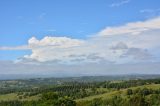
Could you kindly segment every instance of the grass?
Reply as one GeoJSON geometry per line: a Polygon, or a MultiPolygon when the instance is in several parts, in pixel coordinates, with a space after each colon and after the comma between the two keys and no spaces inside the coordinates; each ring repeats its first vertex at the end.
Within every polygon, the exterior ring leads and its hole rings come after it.
{"type": "Polygon", "coordinates": [[[16,93],[12,93],[8,94],[0,95],[0,101],[7,101],[16,100],[25,101],[38,100],[40,97],[40,95],[30,96],[28,96],[25,98],[20,99],[17,95],[16,93]]]}
{"type": "Polygon", "coordinates": [[[0,95],[0,100],[3,101],[14,100],[18,99],[18,97],[16,93],[9,93],[11,94],[0,95]]]}
{"type": "MultiPolygon", "coordinates": [[[[118,91],[111,91],[107,93],[97,95],[86,97],[81,99],[77,99],[76,102],[84,101],[88,101],[92,100],[96,98],[102,98],[103,99],[110,98],[116,95],[122,95],[120,96],[125,97],[126,96],[126,92],[128,88],[127,89],[123,89],[118,91]]],[[[151,89],[149,88],[154,89],[160,89],[160,84],[149,84],[151,85],[146,85],[134,87],[130,87],[129,89],[134,89],[132,90],[139,88],[144,89],[142,88],[146,88],[151,89]]]]}
{"type": "Polygon", "coordinates": [[[119,91],[112,91],[112,92],[101,94],[87,97],[80,99],[75,100],[78,102],[79,101],[88,100],[88,101],[92,100],[96,98],[102,98],[113,97],[111,96],[115,95],[119,93],[119,91]]]}

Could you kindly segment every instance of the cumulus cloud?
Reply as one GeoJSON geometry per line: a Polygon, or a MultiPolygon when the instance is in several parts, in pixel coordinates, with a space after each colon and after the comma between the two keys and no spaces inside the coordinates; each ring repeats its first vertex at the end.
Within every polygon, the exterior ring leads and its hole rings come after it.
{"type": "MultiPolygon", "coordinates": [[[[156,18],[141,22],[129,23],[128,24],[116,27],[114,27],[106,28],[98,33],[98,36],[101,36],[102,38],[111,39],[113,44],[114,45],[110,48],[117,50],[122,49],[126,50],[127,48],[131,50],[130,48],[137,48],[141,50],[139,51],[144,51],[149,50],[149,53],[153,54],[153,50],[154,48],[154,52],[158,52],[160,47],[160,42],[159,44],[160,35],[159,37],[160,31],[160,18],[158,17],[156,18]],[[116,44],[115,43],[115,42],[120,42],[116,44]],[[140,30],[141,28],[141,32],[140,30]],[[143,30],[144,29],[146,30],[143,30]]],[[[135,49],[132,49],[132,52],[136,51],[139,52],[135,49]]],[[[139,58],[141,58],[140,56],[139,58]]]]}
{"type": "Polygon", "coordinates": [[[37,39],[36,37],[33,37],[28,40],[28,44],[25,46],[15,47],[0,47],[0,50],[8,50],[29,49],[33,52],[32,53],[24,56],[16,61],[16,63],[33,64],[45,63],[46,64],[58,63],[59,64],[84,64],[93,63],[100,64],[98,63],[113,64],[126,64],[130,63],[149,62],[153,62],[154,59],[159,57],[159,53],[160,43],[159,44],[160,35],[159,37],[160,31],[160,17],[144,21],[134,22],[119,26],[113,27],[108,27],[97,33],[93,38],[89,38],[86,40],[75,39],[66,37],[59,37],[47,36],[41,39],[37,39]]]}
{"type": "Polygon", "coordinates": [[[97,63],[102,61],[106,61],[109,63],[118,63],[131,62],[136,60],[138,63],[139,59],[140,61],[148,59],[148,60],[152,59],[152,50],[154,49],[158,49],[160,46],[159,40],[160,38],[159,33],[160,35],[160,17],[144,21],[125,24],[125,25],[114,27],[108,27],[98,33],[97,33],[96,37],[85,40],[74,39],[63,37],[46,37],[41,40],[38,40],[34,37],[29,40],[29,45],[34,48],[32,48],[32,54],[25,57],[37,60],[42,62],[49,61],[57,60],[61,60],[62,63],[76,63],[76,59],[78,63],[84,62],[87,63],[93,62],[97,63]]]}
{"type": "Polygon", "coordinates": [[[54,46],[58,48],[64,48],[78,46],[84,42],[81,40],[68,38],[66,37],[51,37],[47,36],[45,37],[41,40],[39,40],[34,37],[30,38],[28,42],[28,44],[32,47],[37,46],[35,47],[48,46],[54,46]]]}
{"type": "Polygon", "coordinates": [[[24,56],[14,61],[15,62],[9,61],[0,61],[1,74],[7,74],[5,73],[13,74],[17,73],[28,74],[44,74],[48,73],[48,75],[59,76],[92,75],[119,74],[119,73],[123,74],[132,73],[158,73],[160,68],[160,55],[159,57],[160,51],[160,42],[159,44],[160,36],[160,17],[144,21],[134,22],[119,26],[112,27],[108,27],[102,30],[92,37],[85,40],[76,39],[65,37],[60,37],[46,36],[41,39],[37,39],[36,37],[32,37],[28,40],[28,44],[20,46],[14,47],[0,47],[0,50],[27,50],[25,49],[31,50],[31,54],[27,54],[24,56]]]}
{"type": "Polygon", "coordinates": [[[26,54],[25,58],[32,59],[34,59],[42,62],[46,61],[61,60],[66,58],[70,55],[75,53],[73,52],[76,52],[75,48],[79,48],[77,47],[80,46],[84,44],[84,41],[83,40],[73,39],[65,37],[47,37],[49,36],[42,38],[44,39],[39,40],[34,37],[33,36],[30,40],[29,38],[28,44],[30,47],[32,51],[32,54],[27,56],[26,54]]]}
{"type": "Polygon", "coordinates": [[[106,60],[115,60],[113,59],[119,57],[115,55],[121,55],[120,51],[116,53],[112,53],[112,52],[109,48],[110,45],[106,44],[105,45],[98,41],[97,43],[95,40],[89,39],[84,41],[76,39],[72,39],[64,37],[46,37],[41,40],[37,40],[35,37],[31,37],[33,38],[29,39],[29,45],[32,51],[32,54],[30,55],[26,55],[25,58],[32,59],[42,62],[57,60],[62,60],[58,62],[60,62],[69,64],[74,62],[75,63],[77,62],[74,60],[83,60],[83,62],[98,62],[105,59],[106,60]],[[113,56],[114,58],[112,58],[113,56]]]}

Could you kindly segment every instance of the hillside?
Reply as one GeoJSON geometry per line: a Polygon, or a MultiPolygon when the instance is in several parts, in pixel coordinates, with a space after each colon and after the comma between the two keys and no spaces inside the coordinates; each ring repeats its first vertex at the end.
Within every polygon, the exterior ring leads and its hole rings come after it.
{"type": "MultiPolygon", "coordinates": [[[[150,84],[148,85],[144,85],[135,87],[131,87],[126,89],[116,90],[117,91],[112,91],[102,94],[91,96],[80,99],[78,99],[76,100],[77,104],[77,106],[81,106],[83,103],[83,106],[87,106],[93,104],[91,103],[96,102],[94,103],[95,105],[97,101],[97,104],[101,104],[102,106],[102,104],[98,102],[102,102],[103,100],[103,102],[108,100],[109,101],[116,97],[116,98],[119,97],[122,99],[127,100],[125,101],[129,101],[129,98],[133,97],[133,95],[128,95],[128,90],[132,90],[132,92],[136,91],[137,90],[160,90],[160,84],[150,84]]],[[[148,95],[147,93],[146,98],[149,100],[154,98],[151,96],[155,96],[155,93],[151,94],[153,93],[149,94],[148,95]]],[[[159,106],[160,105],[158,101],[158,104],[155,106],[159,106]]],[[[117,105],[115,106],[120,106],[121,104],[117,105]]],[[[158,96],[159,98],[159,95],[158,96]]],[[[134,106],[134,103],[133,105],[134,106]]],[[[135,105],[136,106],[136,103],[135,105]]],[[[138,106],[138,103],[137,105],[138,106]]]]}
{"type": "MultiPolygon", "coordinates": [[[[100,81],[76,81],[72,79],[64,81],[65,80],[59,79],[55,79],[59,82],[57,83],[52,83],[56,81],[55,80],[47,79],[40,79],[42,80],[34,79],[29,79],[25,80],[17,80],[1,81],[0,102],[0,106],[32,106],[34,103],[34,106],[62,106],[62,104],[66,104],[63,106],[150,106],[154,105],[155,106],[159,106],[160,104],[160,79],[148,79],[142,80],[143,79],[136,80],[138,79],[132,80],[120,80],[100,81]],[[32,81],[32,83],[28,82],[32,81]]],[[[75,79],[77,80],[77,78],[73,78],[75,79]]]]}

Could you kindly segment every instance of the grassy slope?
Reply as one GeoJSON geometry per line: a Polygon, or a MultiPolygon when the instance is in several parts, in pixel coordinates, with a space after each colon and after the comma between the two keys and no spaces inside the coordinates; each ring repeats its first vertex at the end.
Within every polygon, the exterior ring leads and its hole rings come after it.
{"type": "MultiPolygon", "coordinates": [[[[117,91],[113,91],[106,93],[98,95],[91,96],[80,99],[77,99],[76,102],[83,101],[88,101],[92,100],[96,98],[100,98],[104,99],[107,98],[111,98],[113,96],[118,95],[122,95],[120,96],[124,97],[128,88],[126,89],[125,89],[117,91]]],[[[132,87],[129,89],[143,88],[159,89],[160,88],[160,84],[149,84],[151,85],[145,85],[136,87],[132,87]]]]}
{"type": "Polygon", "coordinates": [[[4,100],[2,101],[10,100],[14,100],[18,99],[18,98],[17,94],[13,93],[9,93],[11,94],[0,95],[0,99],[1,101],[4,100]]]}
{"type": "Polygon", "coordinates": [[[8,94],[0,95],[0,101],[4,101],[15,100],[19,100],[24,101],[25,100],[29,101],[34,100],[38,100],[40,98],[39,95],[27,97],[25,98],[19,99],[16,93],[12,93],[8,94]]]}

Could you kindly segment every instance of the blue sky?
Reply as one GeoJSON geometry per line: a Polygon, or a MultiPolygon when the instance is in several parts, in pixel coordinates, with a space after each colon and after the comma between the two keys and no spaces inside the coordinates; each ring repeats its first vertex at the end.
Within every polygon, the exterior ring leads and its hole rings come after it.
{"type": "MultiPolygon", "coordinates": [[[[53,59],[49,60],[43,55],[37,55],[37,50],[29,47],[35,45],[42,46],[51,45],[56,42],[58,46],[62,43],[64,43],[63,40],[70,43],[66,43],[66,46],[69,47],[67,50],[71,50],[70,49],[70,45],[81,45],[84,41],[85,43],[81,48],[77,48],[76,50],[89,51],[84,46],[91,48],[92,43],[96,44],[95,40],[91,39],[91,37],[96,37],[100,35],[107,35],[110,31],[106,28],[111,28],[111,34],[112,33],[122,28],[120,26],[125,27],[125,30],[129,30],[127,24],[131,23],[135,24],[137,22],[148,23],[154,23],[154,18],[158,22],[158,18],[156,18],[160,16],[160,0],[11,0],[1,0],[0,3],[0,61],[9,60],[16,61],[20,58],[31,59],[42,62],[60,60],[62,59],[53,57],[53,59]],[[66,38],[60,38],[64,36],[66,38]],[[35,43],[38,41],[40,43],[35,43]]],[[[130,42],[126,44],[124,35],[119,34],[119,37],[112,37],[112,40],[102,40],[98,43],[99,46],[94,51],[103,51],[99,48],[106,47],[103,45],[109,45],[105,42],[113,43],[113,49],[116,45],[115,41],[117,41],[120,47],[131,46],[132,49],[130,49],[119,57],[124,57],[129,54],[133,56],[133,52],[137,53],[135,57],[141,55],[149,57],[154,54],[149,51],[155,51],[156,59],[160,52],[156,49],[159,48],[159,43],[154,40],[160,37],[155,36],[155,34],[159,34],[158,24],[156,29],[151,26],[147,27],[155,30],[148,31],[142,33],[142,37],[137,39],[137,41],[134,41],[135,39],[127,37],[130,41],[138,42],[142,41],[143,37],[148,40],[148,37],[145,36],[146,33],[151,33],[154,39],[152,42],[157,42],[147,45],[144,42],[144,46],[130,44],[130,42]],[[147,49],[149,52],[146,53],[147,49]],[[104,42],[102,44],[100,42],[104,42]]],[[[137,60],[126,58],[117,60],[114,58],[118,55],[113,55],[113,59],[109,59],[107,56],[107,59],[116,61],[118,63],[125,63],[129,61],[136,62],[137,64],[137,60]]],[[[46,52],[47,55],[53,55],[55,52],[46,52]]],[[[98,56],[103,58],[105,50],[98,56]]],[[[90,52],[85,52],[85,55],[89,56],[90,52]]],[[[92,53],[92,57],[96,58],[95,53],[92,53]]],[[[135,29],[142,30],[142,29],[135,27],[137,24],[135,26],[133,25],[135,29]]],[[[45,51],[54,50],[56,49],[54,48],[45,51]]],[[[69,53],[63,49],[63,51],[65,53],[69,53]]],[[[90,60],[84,60],[86,61],[90,63],[90,60]]],[[[79,55],[79,52],[74,54],[79,55]]],[[[153,58],[151,62],[155,61],[153,58]]],[[[67,58],[65,62],[68,62],[67,58]]],[[[74,53],[69,54],[73,55],[74,53]]],[[[71,58],[68,60],[71,61],[71,58]]]]}
{"type": "Polygon", "coordinates": [[[11,1],[9,0],[1,0],[0,5],[0,33],[1,36],[0,43],[1,46],[11,45],[17,45],[26,44],[28,39],[33,35],[38,38],[42,38],[46,35],[69,36],[75,38],[85,38],[89,35],[97,32],[107,26],[115,26],[130,22],[145,20],[150,15],[146,13],[142,13],[139,11],[146,9],[159,9],[160,0],[131,0],[126,4],[116,7],[111,7],[112,4],[120,2],[124,0],[78,0],[66,0],[68,1],[60,0],[23,0],[24,1],[18,0],[11,1]]]}

